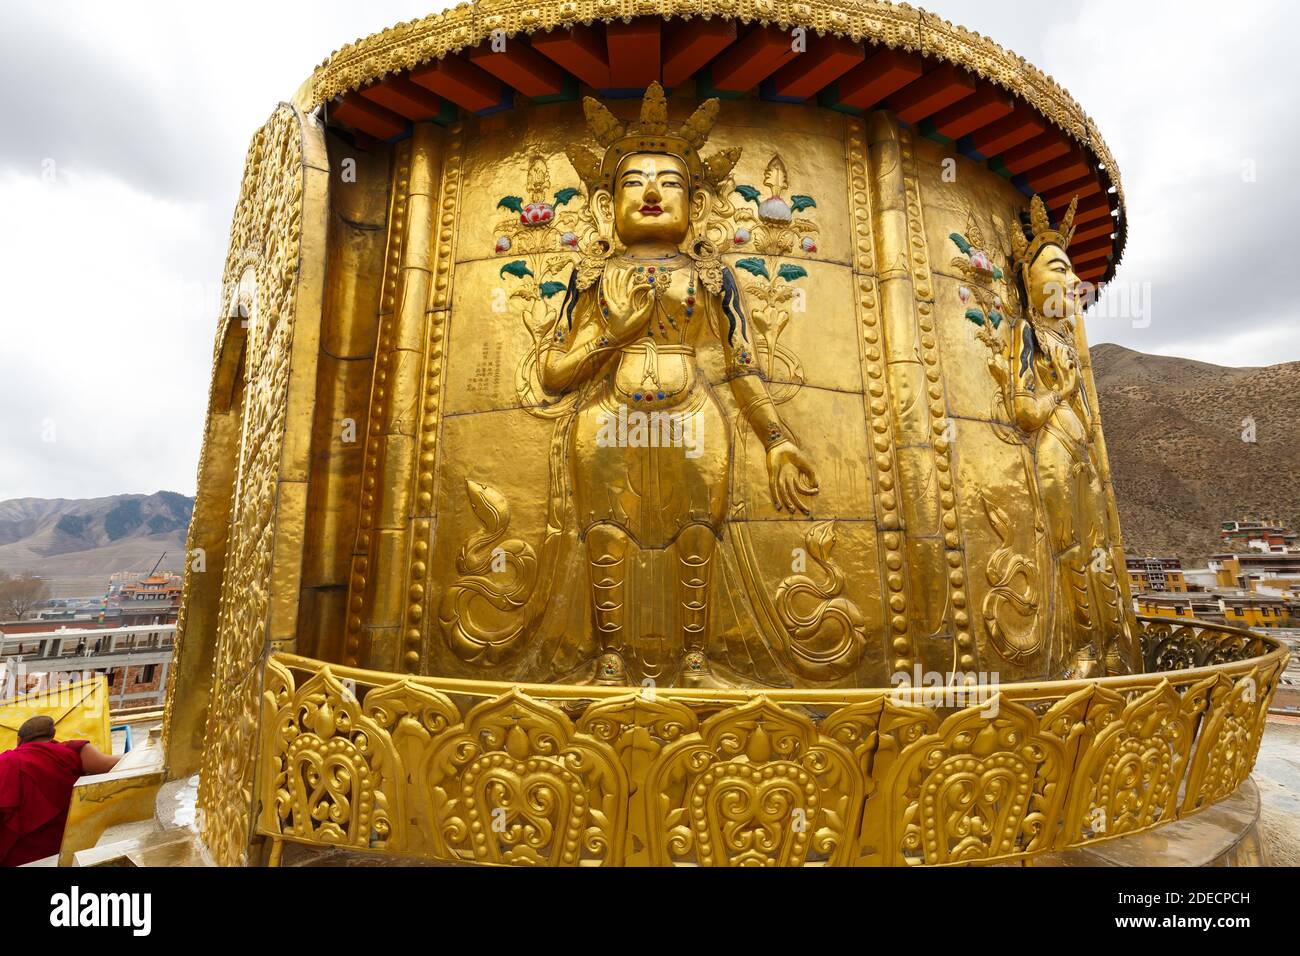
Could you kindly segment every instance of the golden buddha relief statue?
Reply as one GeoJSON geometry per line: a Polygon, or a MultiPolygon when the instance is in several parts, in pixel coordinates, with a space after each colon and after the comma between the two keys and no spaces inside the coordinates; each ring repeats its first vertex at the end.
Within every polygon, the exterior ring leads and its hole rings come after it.
{"type": "MultiPolygon", "coordinates": [[[[987,614],[992,642],[1007,659],[1037,655],[1048,676],[1085,677],[1134,671],[1138,653],[1116,573],[1113,543],[1117,540],[1103,478],[1106,467],[1097,439],[1096,412],[1084,384],[1078,330],[1085,295],[1068,255],[1077,200],[1071,203],[1059,226],[1051,222],[1042,197],[1034,196],[1023,226],[1011,228],[1011,278],[1024,314],[1012,317],[1001,335],[1003,300],[986,289],[962,290],[976,302],[966,314],[980,326],[979,338],[993,351],[987,365],[998,386],[1002,405],[1024,448],[1026,483],[1035,509],[1036,561],[1006,552],[1003,592],[1031,618],[1031,625],[1017,633],[1000,631],[995,614],[987,614]],[[1024,585],[1019,591],[1008,585],[1018,573],[1024,585]]],[[[1004,278],[987,253],[979,247],[983,238],[973,231],[974,244],[954,233],[968,260],[967,277],[1004,278]]],[[[1002,534],[1009,518],[986,501],[991,524],[1002,534]]]]}
{"type": "MultiPolygon", "coordinates": [[[[647,91],[638,120],[626,127],[594,99],[586,99],[586,115],[603,153],[572,145],[567,153],[588,188],[588,234],[579,242],[585,258],[572,272],[560,308],[533,361],[539,383],[558,410],[555,466],[565,470],[562,482],[572,491],[571,523],[586,566],[596,661],[584,661],[572,679],[615,683],[651,681],[714,682],[706,648],[715,580],[715,557],[727,512],[733,454],[730,423],[714,391],[725,382],[744,421],[764,446],[771,499],[777,510],[807,513],[807,498],[819,491],[814,467],[781,419],[762,375],[735,276],[720,260],[707,223],[718,204],[718,189],[739,156],[738,149],[702,158],[701,149],[717,115],[718,101],[705,101],[679,129],[670,129],[663,90],[656,83],[647,91]]],[[[456,649],[464,615],[451,614],[448,638],[456,649]]],[[[478,657],[479,645],[460,641],[461,658],[478,657]]]]}
{"type": "MultiPolygon", "coordinates": [[[[914,313],[896,296],[894,246],[906,230],[924,229],[919,213],[895,221],[889,191],[923,182],[913,168],[890,161],[895,136],[872,146],[866,170],[879,194],[852,215],[881,258],[877,267],[859,250],[854,273],[844,268],[842,184],[826,176],[843,130],[830,123],[802,155],[789,137],[773,136],[753,149],[748,129],[718,123],[719,102],[669,102],[657,85],[619,117],[591,97],[553,128],[538,113],[482,149],[505,219],[475,222],[457,268],[499,281],[493,290],[479,277],[452,303],[449,363],[455,417],[444,420],[444,447],[460,449],[436,460],[437,519],[418,566],[438,613],[410,621],[404,638],[424,649],[406,665],[427,673],[575,684],[737,686],[880,686],[919,670],[941,682],[1129,671],[1131,622],[1115,572],[1119,534],[1106,484],[1094,399],[1085,393],[1073,291],[1059,310],[1046,300],[1053,277],[1041,250],[1070,242],[1039,210],[1021,259],[1000,201],[979,191],[924,198],[962,254],[933,280],[956,292],[968,319],[981,326],[974,349],[945,335],[951,363],[941,372],[923,285],[916,286],[914,313]],[[879,332],[872,312],[846,310],[847,281],[888,294],[879,332]],[[512,443],[506,456],[476,452],[502,426],[512,443]],[[502,302],[505,325],[485,313],[483,291],[502,302]],[[584,119],[594,139],[564,145],[584,119]],[[1036,357],[1021,369],[1027,331],[1036,357]],[[883,331],[888,380],[877,368],[883,331]]],[[[1021,203],[1009,195],[1012,222],[1021,203]]]]}

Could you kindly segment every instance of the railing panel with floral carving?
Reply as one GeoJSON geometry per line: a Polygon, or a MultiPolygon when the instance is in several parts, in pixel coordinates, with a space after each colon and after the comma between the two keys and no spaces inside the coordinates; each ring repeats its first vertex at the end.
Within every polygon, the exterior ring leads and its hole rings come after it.
{"type": "Polygon", "coordinates": [[[1134,833],[1194,812],[1231,794],[1250,773],[1287,651],[1272,639],[1231,628],[1143,619],[1143,648],[1151,674],[1095,680],[950,689],[938,700],[935,689],[746,691],[523,685],[385,675],[278,653],[268,663],[258,770],[258,832],[273,839],[456,862],[537,865],[935,865],[1002,861],[1134,833]]]}

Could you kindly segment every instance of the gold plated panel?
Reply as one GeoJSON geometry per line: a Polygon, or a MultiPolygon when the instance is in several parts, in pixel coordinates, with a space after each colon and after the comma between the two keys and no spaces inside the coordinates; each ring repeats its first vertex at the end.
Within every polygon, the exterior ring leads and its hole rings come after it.
{"type": "MultiPolygon", "coordinates": [[[[246,859],[255,763],[247,742],[256,735],[263,660],[273,639],[290,648],[295,642],[304,537],[306,488],[324,276],[328,178],[321,128],[287,105],[275,113],[251,143],[226,269],[227,296],[217,339],[218,359],[230,324],[246,325],[244,408],[233,489],[228,548],[221,583],[221,603],[215,631],[203,632],[216,646],[210,651],[186,640],[177,651],[182,664],[190,654],[213,653],[212,699],[207,711],[199,799],[203,812],[202,835],[218,863],[234,864],[246,859]]],[[[191,562],[186,580],[208,573],[191,562]]]]}

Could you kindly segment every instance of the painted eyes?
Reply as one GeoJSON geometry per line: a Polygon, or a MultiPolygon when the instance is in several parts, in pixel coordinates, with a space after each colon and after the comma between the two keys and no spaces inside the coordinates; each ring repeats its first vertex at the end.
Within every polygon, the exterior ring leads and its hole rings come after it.
{"type": "MultiPolygon", "coordinates": [[[[683,188],[683,183],[678,180],[673,180],[662,180],[657,183],[660,188],[674,188],[679,189],[683,188]]],[[[642,180],[636,179],[623,180],[623,187],[643,187],[646,185],[642,180]]]]}

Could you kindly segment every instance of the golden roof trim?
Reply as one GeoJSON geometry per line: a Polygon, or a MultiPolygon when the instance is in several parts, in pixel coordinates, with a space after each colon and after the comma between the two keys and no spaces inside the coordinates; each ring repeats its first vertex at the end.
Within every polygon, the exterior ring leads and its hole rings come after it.
{"type": "Polygon", "coordinates": [[[1118,167],[1090,117],[1058,83],[1037,67],[988,38],[905,3],[897,4],[872,0],[662,0],[478,0],[421,19],[404,22],[340,48],[321,64],[300,90],[295,104],[306,111],[384,76],[403,72],[482,42],[499,29],[509,37],[598,22],[627,21],[639,16],[688,19],[719,17],[786,28],[797,26],[939,58],[963,67],[1018,96],[1081,145],[1088,147],[1102,164],[1124,207],[1123,192],[1118,167]]]}

